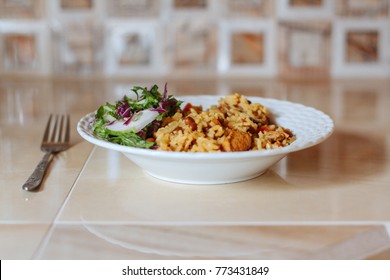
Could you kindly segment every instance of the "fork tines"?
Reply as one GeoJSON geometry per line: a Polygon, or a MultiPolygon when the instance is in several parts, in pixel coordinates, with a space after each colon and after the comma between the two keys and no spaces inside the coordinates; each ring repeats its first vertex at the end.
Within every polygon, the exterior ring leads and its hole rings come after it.
{"type": "Polygon", "coordinates": [[[65,143],[69,142],[70,136],[70,119],[69,115],[55,115],[51,114],[47,123],[43,138],[42,143],[65,143]]]}

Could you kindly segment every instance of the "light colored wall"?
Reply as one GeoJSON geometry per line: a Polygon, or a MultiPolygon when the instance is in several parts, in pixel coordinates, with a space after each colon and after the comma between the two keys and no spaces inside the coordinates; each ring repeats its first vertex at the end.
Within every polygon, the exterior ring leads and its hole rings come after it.
{"type": "Polygon", "coordinates": [[[222,77],[239,76],[301,78],[358,77],[390,77],[390,0],[179,0],[0,0],[0,73],[9,74],[100,76],[116,77],[121,76],[215,76],[222,77]]]}

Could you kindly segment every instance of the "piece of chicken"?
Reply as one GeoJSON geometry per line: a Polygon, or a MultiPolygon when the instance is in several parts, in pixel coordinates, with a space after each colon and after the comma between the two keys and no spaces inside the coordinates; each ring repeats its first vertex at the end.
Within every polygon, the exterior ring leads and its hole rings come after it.
{"type": "Polygon", "coordinates": [[[252,138],[250,134],[248,133],[233,129],[228,135],[222,144],[222,149],[227,152],[234,151],[246,151],[250,149],[252,144],[252,138]]]}

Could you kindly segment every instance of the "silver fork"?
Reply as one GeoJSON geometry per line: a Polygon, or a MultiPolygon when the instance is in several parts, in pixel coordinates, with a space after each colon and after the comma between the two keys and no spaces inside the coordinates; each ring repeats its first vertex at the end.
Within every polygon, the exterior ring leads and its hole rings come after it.
{"type": "Polygon", "coordinates": [[[70,119],[69,115],[55,115],[57,116],[50,115],[49,119],[47,123],[43,138],[42,140],[41,149],[45,154],[35,169],[26,182],[23,186],[23,190],[30,191],[34,190],[41,185],[44,175],[48,166],[49,161],[50,157],[53,153],[57,153],[66,150],[70,145],[70,119]]]}

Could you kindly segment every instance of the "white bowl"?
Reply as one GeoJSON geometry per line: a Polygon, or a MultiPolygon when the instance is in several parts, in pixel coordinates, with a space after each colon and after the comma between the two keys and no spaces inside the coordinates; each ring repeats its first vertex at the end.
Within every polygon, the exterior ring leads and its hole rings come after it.
{"type": "MultiPolygon", "coordinates": [[[[94,118],[95,112],[90,113],[82,118],[77,125],[78,132],[84,139],[98,146],[121,152],[151,176],[164,180],[178,183],[193,184],[218,184],[238,182],[259,176],[289,153],[298,151],[318,144],[330,136],[334,129],[334,124],[331,118],[319,110],[299,104],[280,100],[256,97],[246,97],[252,102],[260,103],[269,108],[273,119],[277,124],[289,129],[296,135],[296,139],[290,146],[269,150],[234,152],[204,153],[182,152],[171,152],[129,147],[103,140],[94,135],[91,124],[94,118]]],[[[202,105],[204,109],[216,104],[222,96],[201,96],[190,96],[176,97],[185,103],[189,102],[195,105],[202,105]]]]}

